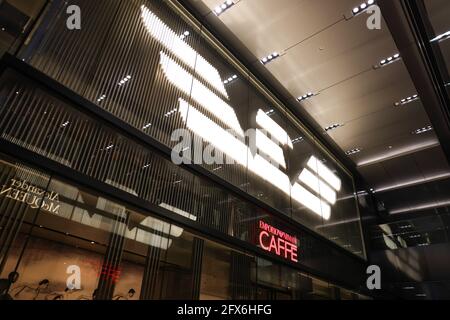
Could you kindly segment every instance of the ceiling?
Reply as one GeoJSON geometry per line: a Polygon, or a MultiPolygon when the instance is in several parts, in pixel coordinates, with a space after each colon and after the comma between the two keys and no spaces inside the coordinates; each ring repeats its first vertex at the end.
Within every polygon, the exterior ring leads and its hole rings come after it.
{"type": "MultiPolygon", "coordinates": [[[[235,0],[235,4],[217,17],[212,11],[216,6],[221,4],[222,0],[188,0],[189,4],[210,24],[219,26],[223,33],[231,33],[237,47],[249,52],[255,69],[267,74],[287,91],[286,98],[300,110],[306,111],[322,129],[322,134],[327,135],[345,152],[355,149],[362,150],[349,156],[370,187],[376,190],[395,190],[411,184],[422,184],[450,178],[450,167],[434,130],[419,134],[412,134],[415,130],[432,125],[421,99],[395,108],[394,103],[418,93],[402,58],[381,68],[373,68],[382,60],[399,52],[385,21],[382,19],[381,30],[369,30],[366,23],[369,16],[366,12],[353,17],[352,9],[360,4],[361,0],[235,0]],[[259,60],[273,52],[280,52],[280,57],[265,65],[259,60]],[[309,100],[298,102],[296,98],[310,92],[317,94],[309,100]],[[343,124],[340,128],[326,132],[325,128],[334,124],[343,124]]],[[[446,0],[426,0],[426,6],[436,33],[450,31],[450,2],[446,0]]],[[[442,52],[450,67],[450,39],[439,44],[442,52]]],[[[432,200],[433,188],[426,188],[432,200]]],[[[385,191],[378,194],[384,202],[385,191]]]]}

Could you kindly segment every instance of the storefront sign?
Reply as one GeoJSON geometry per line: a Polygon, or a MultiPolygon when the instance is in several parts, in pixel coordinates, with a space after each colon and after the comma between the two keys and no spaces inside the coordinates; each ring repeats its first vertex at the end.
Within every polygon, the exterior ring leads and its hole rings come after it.
{"type": "Polygon", "coordinates": [[[60,205],[59,202],[59,194],[54,192],[48,192],[26,181],[11,179],[9,184],[3,185],[0,192],[0,196],[5,196],[6,198],[14,200],[29,205],[29,207],[33,209],[37,209],[41,208],[44,210],[54,214],[59,214],[60,205]]]}
{"type": "Polygon", "coordinates": [[[259,236],[259,244],[263,250],[273,253],[279,256],[289,260],[293,262],[298,262],[297,254],[298,250],[298,239],[294,236],[290,235],[285,232],[278,229],[268,224],[263,221],[259,221],[259,227],[260,231],[259,236]]]}

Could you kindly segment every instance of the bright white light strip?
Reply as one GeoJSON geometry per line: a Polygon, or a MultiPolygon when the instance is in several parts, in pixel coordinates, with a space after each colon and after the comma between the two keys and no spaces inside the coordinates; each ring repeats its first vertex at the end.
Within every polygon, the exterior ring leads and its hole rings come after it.
{"type": "Polygon", "coordinates": [[[322,217],[326,220],[329,220],[331,215],[331,207],[323,201],[322,201],[317,197],[308,191],[303,187],[296,183],[292,188],[291,192],[292,198],[297,199],[302,199],[301,203],[306,207],[316,213],[322,217]]]}
{"type": "Polygon", "coordinates": [[[179,99],[179,111],[181,116],[185,122],[187,127],[203,139],[238,163],[248,168],[248,170],[279,189],[294,200],[308,208],[320,216],[327,220],[330,218],[331,212],[330,206],[312,194],[297,183],[291,184],[288,176],[258,154],[253,157],[249,148],[241,141],[232,135],[200,112],[195,108],[182,99],[179,99]]]}
{"type": "Polygon", "coordinates": [[[307,166],[320,176],[320,177],[337,191],[340,191],[341,189],[342,184],[340,179],[329,169],[319,161],[316,157],[312,156],[309,161],[308,160],[307,166]]]}
{"type": "Polygon", "coordinates": [[[246,145],[227,131],[218,125],[202,113],[182,99],[179,99],[179,112],[187,127],[192,130],[205,141],[210,142],[213,146],[222,151],[228,156],[239,164],[246,166],[247,164],[248,149],[246,145]]]}
{"type": "Polygon", "coordinates": [[[435,147],[440,145],[438,139],[432,138],[434,139],[429,140],[416,144],[408,146],[388,152],[382,154],[362,161],[356,164],[359,167],[370,165],[376,163],[395,158],[409,154],[435,147]]]}
{"type": "Polygon", "coordinates": [[[256,119],[257,124],[267,131],[272,135],[272,137],[279,141],[282,145],[288,145],[292,150],[293,148],[292,139],[288,136],[287,132],[272,119],[262,110],[258,110],[258,111],[256,119]]]}
{"type": "Polygon", "coordinates": [[[447,39],[450,38],[450,30],[446,32],[437,36],[430,41],[433,42],[439,41],[439,42],[447,39]]]}
{"type": "Polygon", "coordinates": [[[337,193],[318,177],[312,173],[308,169],[304,169],[300,175],[299,180],[305,184],[318,194],[319,194],[333,206],[336,202],[337,193]]]}
{"type": "Polygon", "coordinates": [[[258,129],[256,131],[256,147],[271,158],[273,160],[286,169],[286,165],[282,148],[277,144],[270,139],[262,132],[258,129]]]}
{"type": "Polygon", "coordinates": [[[409,212],[419,211],[428,209],[432,209],[442,207],[449,206],[450,204],[450,200],[441,200],[443,201],[438,201],[430,203],[426,203],[414,206],[396,209],[394,210],[390,210],[390,214],[408,213],[409,212]]]}
{"type": "Polygon", "coordinates": [[[406,181],[392,185],[387,186],[378,188],[375,191],[375,193],[383,192],[393,190],[399,189],[426,183],[443,179],[450,178],[450,172],[446,173],[445,173],[433,176],[426,178],[422,178],[406,181]]]}
{"type": "Polygon", "coordinates": [[[173,212],[179,215],[187,218],[194,221],[197,221],[197,217],[196,216],[189,213],[173,206],[169,205],[165,203],[161,203],[159,206],[163,208],[173,212]]]}
{"type": "Polygon", "coordinates": [[[244,137],[244,133],[241,127],[233,108],[202,84],[190,74],[176,63],[173,59],[169,58],[165,53],[161,52],[160,55],[161,59],[160,64],[168,80],[179,89],[192,98],[204,108],[216,116],[221,121],[241,136],[244,137]]]}
{"type": "Polygon", "coordinates": [[[146,28],[150,35],[158,41],[168,50],[196,72],[199,75],[209,83],[222,94],[228,99],[228,95],[224,87],[217,69],[215,68],[200,55],[190,46],[184,41],[178,35],[159,19],[156,15],[143,5],[141,7],[142,19],[146,28]]]}

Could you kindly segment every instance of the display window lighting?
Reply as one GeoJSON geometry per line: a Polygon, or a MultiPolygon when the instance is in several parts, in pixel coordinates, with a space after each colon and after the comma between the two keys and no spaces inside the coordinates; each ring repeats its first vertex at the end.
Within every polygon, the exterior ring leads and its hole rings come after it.
{"type": "Polygon", "coordinates": [[[126,76],[126,77],[121,80],[118,84],[119,86],[123,86],[124,85],[130,81],[132,77],[129,75],[126,76]]]}
{"type": "Polygon", "coordinates": [[[400,106],[405,105],[418,100],[420,99],[418,95],[416,93],[415,95],[404,98],[394,104],[396,106],[400,106]]]}
{"type": "Polygon", "coordinates": [[[446,40],[450,38],[450,30],[446,32],[437,36],[430,41],[432,42],[440,42],[446,40]]]}
{"type": "Polygon", "coordinates": [[[280,54],[277,52],[273,52],[273,53],[268,55],[268,56],[262,58],[260,61],[263,65],[265,65],[280,57],[280,54]]]}
{"type": "Polygon", "coordinates": [[[344,126],[343,124],[335,124],[331,125],[325,128],[326,133],[327,132],[332,131],[344,126]]]}
{"type": "Polygon", "coordinates": [[[234,5],[235,5],[234,1],[230,0],[228,0],[226,1],[220,5],[216,6],[214,10],[214,14],[217,16],[221,15],[222,14],[229,9],[234,5]]]}
{"type": "Polygon", "coordinates": [[[360,14],[365,11],[371,6],[375,4],[375,0],[369,0],[362,3],[358,6],[353,8],[352,11],[353,15],[355,16],[360,14]]]}
{"type": "Polygon", "coordinates": [[[413,134],[418,135],[428,132],[433,130],[433,127],[431,126],[427,126],[422,128],[421,128],[413,131],[413,134]]]}
{"type": "Polygon", "coordinates": [[[348,156],[356,154],[361,152],[361,149],[357,148],[353,149],[348,151],[346,151],[346,155],[348,155],[348,156]]]}
{"type": "Polygon", "coordinates": [[[228,84],[232,82],[237,79],[238,79],[238,76],[237,75],[233,75],[229,77],[223,81],[224,84],[228,84]]]}
{"type": "Polygon", "coordinates": [[[311,92],[310,92],[306,94],[304,94],[304,95],[297,98],[297,99],[299,102],[307,100],[315,96],[315,94],[311,92]]]}
{"type": "Polygon", "coordinates": [[[383,67],[398,61],[401,59],[401,55],[398,53],[388,57],[381,60],[376,67],[383,67]]]}

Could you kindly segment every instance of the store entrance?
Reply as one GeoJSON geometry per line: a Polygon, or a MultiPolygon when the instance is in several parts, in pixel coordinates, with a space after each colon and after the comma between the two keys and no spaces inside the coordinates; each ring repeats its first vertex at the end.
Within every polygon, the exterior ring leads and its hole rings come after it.
{"type": "Polygon", "coordinates": [[[265,286],[258,286],[257,293],[257,300],[292,300],[293,298],[292,292],[288,290],[283,290],[269,287],[265,286]]]}

